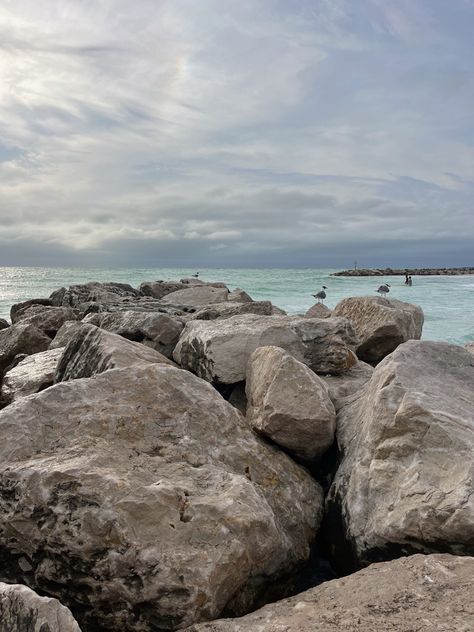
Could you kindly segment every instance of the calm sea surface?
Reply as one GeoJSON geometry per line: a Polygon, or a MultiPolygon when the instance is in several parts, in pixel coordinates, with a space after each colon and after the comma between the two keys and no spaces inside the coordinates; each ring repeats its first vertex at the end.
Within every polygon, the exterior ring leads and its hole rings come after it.
{"type": "MultiPolygon", "coordinates": [[[[474,340],[474,276],[440,277],[413,277],[413,287],[405,287],[401,277],[372,277],[358,278],[330,277],[332,270],[318,269],[208,269],[201,271],[200,278],[206,281],[224,281],[231,288],[240,287],[247,291],[254,299],[269,300],[290,313],[305,312],[314,302],[311,294],[320,289],[323,284],[328,286],[326,304],[332,308],[344,297],[363,295],[373,295],[379,284],[385,280],[391,285],[391,297],[419,304],[425,312],[424,339],[443,340],[461,344],[474,340]]],[[[191,274],[196,270],[172,268],[130,269],[44,268],[9,268],[0,268],[0,317],[8,318],[10,306],[14,303],[36,297],[47,297],[54,290],[62,286],[91,281],[118,281],[137,286],[143,281],[164,280],[175,280],[191,274]]]]}

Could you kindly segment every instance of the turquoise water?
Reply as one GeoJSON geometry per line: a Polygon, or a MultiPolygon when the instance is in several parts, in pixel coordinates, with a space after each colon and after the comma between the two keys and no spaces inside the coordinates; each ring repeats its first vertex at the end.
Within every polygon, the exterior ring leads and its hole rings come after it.
{"type": "MultiPolygon", "coordinates": [[[[231,288],[240,287],[247,291],[254,299],[269,300],[290,313],[305,312],[314,302],[311,294],[320,289],[323,284],[328,286],[326,304],[332,308],[342,299],[349,296],[373,295],[379,284],[385,280],[391,285],[391,297],[419,304],[425,312],[425,323],[423,335],[425,339],[450,341],[460,344],[474,340],[474,276],[442,277],[414,277],[414,286],[408,287],[403,284],[404,279],[397,277],[372,277],[358,278],[330,277],[332,270],[314,269],[202,269],[200,278],[206,281],[224,281],[231,288]]],[[[0,317],[8,318],[9,308],[13,303],[36,297],[45,297],[58,287],[95,280],[100,281],[118,281],[137,286],[143,281],[179,279],[196,271],[189,269],[133,269],[37,268],[10,268],[0,268],[0,317]]]]}

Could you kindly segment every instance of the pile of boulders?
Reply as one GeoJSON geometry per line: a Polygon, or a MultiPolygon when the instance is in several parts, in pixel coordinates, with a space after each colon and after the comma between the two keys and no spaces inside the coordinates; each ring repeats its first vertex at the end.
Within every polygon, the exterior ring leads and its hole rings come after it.
{"type": "Polygon", "coordinates": [[[302,631],[396,630],[472,631],[474,548],[474,354],[456,345],[420,341],[424,313],[416,306],[379,297],[346,298],[331,313],[318,307],[303,316],[287,315],[267,301],[254,301],[245,291],[194,279],[143,283],[138,289],[120,283],[91,283],[59,289],[48,298],[34,299],[11,307],[11,323],[0,324],[0,582],[0,629],[11,630],[156,632],[161,630],[302,631]],[[303,579],[317,556],[343,577],[317,586],[303,579]]]}

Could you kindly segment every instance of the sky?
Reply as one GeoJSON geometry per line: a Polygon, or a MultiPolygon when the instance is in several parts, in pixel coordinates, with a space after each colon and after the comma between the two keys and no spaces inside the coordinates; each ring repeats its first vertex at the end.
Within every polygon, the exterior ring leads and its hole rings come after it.
{"type": "Polygon", "coordinates": [[[356,259],[360,266],[474,266],[474,0],[112,0],[0,0],[0,265],[58,265],[242,267],[351,267],[356,259]]]}

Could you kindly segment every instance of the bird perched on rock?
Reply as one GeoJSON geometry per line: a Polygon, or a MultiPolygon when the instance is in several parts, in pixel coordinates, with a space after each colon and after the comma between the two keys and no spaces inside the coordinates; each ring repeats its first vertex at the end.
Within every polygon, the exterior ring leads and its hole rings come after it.
{"type": "Polygon", "coordinates": [[[325,300],[326,296],[327,296],[325,290],[328,289],[327,287],[323,285],[321,291],[318,292],[318,293],[311,295],[315,298],[318,299],[318,303],[325,300]]]}
{"type": "Polygon", "coordinates": [[[381,295],[385,295],[385,296],[389,293],[390,289],[388,288],[390,288],[389,284],[383,284],[379,286],[379,287],[376,291],[381,295]]]}

